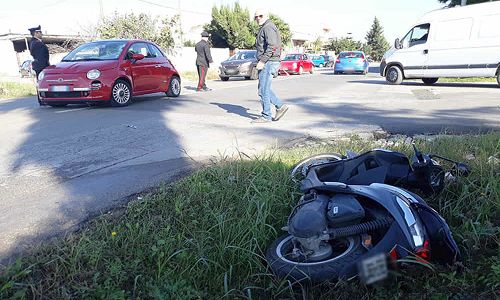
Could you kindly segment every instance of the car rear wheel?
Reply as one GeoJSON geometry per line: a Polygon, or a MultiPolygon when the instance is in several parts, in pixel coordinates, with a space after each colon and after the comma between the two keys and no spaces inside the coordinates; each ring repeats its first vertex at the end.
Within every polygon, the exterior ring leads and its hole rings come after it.
{"type": "Polygon", "coordinates": [[[221,77],[219,78],[223,81],[228,81],[229,79],[229,77],[221,77]]]}
{"type": "Polygon", "coordinates": [[[319,64],[319,68],[323,68],[324,65],[321,63],[319,64]]]}
{"type": "Polygon", "coordinates": [[[259,79],[258,78],[258,71],[254,66],[251,71],[250,79],[253,80],[259,79]]]}
{"type": "Polygon", "coordinates": [[[298,74],[301,75],[302,75],[303,71],[303,67],[301,66],[299,69],[299,70],[298,74]]]}
{"type": "Polygon", "coordinates": [[[166,93],[167,96],[170,97],[177,97],[180,95],[181,91],[181,86],[180,79],[176,76],[172,76],[170,80],[168,91],[166,93]]]}
{"type": "Polygon", "coordinates": [[[112,90],[111,96],[110,103],[113,106],[120,106],[118,107],[126,106],[130,104],[132,95],[132,91],[129,83],[123,80],[117,80],[114,84],[112,90]]]}
{"type": "Polygon", "coordinates": [[[422,82],[423,80],[424,84],[429,85],[431,85],[437,82],[438,80],[438,78],[422,78],[422,82]]]}
{"type": "Polygon", "coordinates": [[[388,84],[393,85],[398,85],[402,83],[403,77],[402,72],[400,68],[396,66],[391,66],[388,70],[386,76],[386,80],[388,84]]]}

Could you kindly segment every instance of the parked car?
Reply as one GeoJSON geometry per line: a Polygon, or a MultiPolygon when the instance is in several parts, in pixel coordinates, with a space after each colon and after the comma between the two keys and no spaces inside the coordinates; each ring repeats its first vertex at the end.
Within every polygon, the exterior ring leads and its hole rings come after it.
{"type": "Polygon", "coordinates": [[[324,57],[320,55],[313,55],[312,54],[311,59],[315,67],[323,68],[326,64],[324,57]]]}
{"type": "Polygon", "coordinates": [[[396,39],[392,48],[384,54],[380,67],[380,75],[385,76],[388,84],[400,84],[403,79],[417,78],[422,80],[425,84],[433,84],[441,77],[461,78],[472,77],[495,77],[500,85],[500,72],[499,68],[500,56],[500,35],[498,29],[500,25],[500,2],[495,1],[432,11],[424,15],[407,33],[401,40],[396,39]]]}
{"type": "Polygon", "coordinates": [[[25,60],[19,67],[19,73],[20,77],[34,77],[36,73],[35,72],[32,68],[32,60],[25,60]]]}
{"type": "Polygon", "coordinates": [[[165,54],[152,42],[140,40],[106,40],[88,43],[80,46],[65,56],[61,62],[47,67],[39,75],[38,89],[39,105],[64,106],[68,104],[96,102],[101,103],[108,103],[114,106],[125,106],[130,104],[133,96],[152,93],[165,92],[167,96],[176,97],[180,95],[181,89],[181,79],[175,68],[165,54]]]}
{"type": "Polygon", "coordinates": [[[258,72],[256,68],[257,63],[256,54],[256,50],[252,50],[248,51],[241,51],[231,56],[227,60],[222,62],[218,70],[218,74],[222,81],[228,81],[230,77],[243,77],[246,79],[251,79],[253,80],[258,79],[258,72]]]}
{"type": "Polygon", "coordinates": [[[314,65],[308,54],[302,53],[296,53],[292,54],[287,54],[281,62],[280,65],[280,70],[290,73],[302,74],[304,72],[310,72],[312,75],[314,72],[314,65]]]}
{"type": "Polygon", "coordinates": [[[325,60],[325,67],[333,67],[335,63],[335,57],[330,55],[321,55],[325,60]]]}
{"type": "Polygon", "coordinates": [[[346,51],[340,53],[337,57],[334,68],[334,74],[347,73],[354,73],[359,72],[365,75],[368,73],[368,68],[369,64],[362,51],[346,51]]]}

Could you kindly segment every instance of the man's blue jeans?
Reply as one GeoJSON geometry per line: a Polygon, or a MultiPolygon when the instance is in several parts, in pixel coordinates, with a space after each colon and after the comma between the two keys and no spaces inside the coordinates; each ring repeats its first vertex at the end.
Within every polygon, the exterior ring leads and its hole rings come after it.
{"type": "Polygon", "coordinates": [[[271,104],[275,105],[278,110],[283,104],[270,89],[273,77],[278,71],[280,66],[280,62],[268,61],[265,65],[263,69],[258,71],[259,82],[258,85],[258,94],[261,99],[261,103],[263,108],[262,114],[263,118],[272,119],[271,104]]]}

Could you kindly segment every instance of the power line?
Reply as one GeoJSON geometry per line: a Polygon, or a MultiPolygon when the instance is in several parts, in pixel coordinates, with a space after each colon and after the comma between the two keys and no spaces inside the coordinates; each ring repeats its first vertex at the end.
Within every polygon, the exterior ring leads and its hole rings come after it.
{"type": "Polygon", "coordinates": [[[192,13],[194,14],[207,15],[211,16],[211,14],[198,12],[187,10],[179,10],[178,8],[167,6],[160,4],[144,0],[140,0],[138,1],[142,2],[157,6],[174,10],[178,10],[184,12],[192,13]]]}

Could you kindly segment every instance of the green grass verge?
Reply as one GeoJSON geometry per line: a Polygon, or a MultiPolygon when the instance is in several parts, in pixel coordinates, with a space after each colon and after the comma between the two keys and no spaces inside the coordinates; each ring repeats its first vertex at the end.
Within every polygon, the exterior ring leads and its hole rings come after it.
{"type": "Polygon", "coordinates": [[[34,84],[25,84],[13,82],[0,82],[0,99],[11,98],[20,98],[24,97],[35,96],[36,94],[36,88],[34,84]]]}
{"type": "MultiPolygon", "coordinates": [[[[330,145],[281,151],[254,159],[230,161],[224,159],[185,178],[129,204],[125,210],[104,215],[88,223],[84,229],[36,250],[3,270],[0,276],[0,299],[295,299],[448,299],[452,294],[475,293],[475,299],[498,299],[500,295],[500,166],[488,164],[488,156],[500,157],[500,132],[477,137],[449,138],[417,142],[418,148],[427,153],[436,153],[458,160],[464,160],[465,155],[472,153],[477,158],[469,162],[473,170],[471,175],[447,186],[446,190],[438,196],[425,199],[448,221],[463,256],[461,271],[436,265],[434,270],[416,265],[401,268],[396,281],[373,287],[361,287],[356,280],[340,283],[327,282],[313,286],[306,282],[296,283],[280,280],[273,275],[264,259],[266,249],[281,232],[292,207],[300,197],[298,186],[291,183],[288,177],[288,168],[302,157],[322,152],[343,152],[346,148],[359,152],[370,149],[376,145],[353,138],[351,142],[340,142],[330,145]]],[[[397,143],[390,147],[411,156],[413,150],[409,144],[397,143]]]]}
{"type": "MultiPolygon", "coordinates": [[[[195,71],[188,71],[186,72],[181,72],[180,74],[182,79],[193,81],[197,81],[199,80],[198,73],[195,71]]],[[[215,70],[209,69],[207,74],[206,76],[206,80],[212,80],[219,79],[221,78],[217,75],[217,71],[215,70]]]]}

